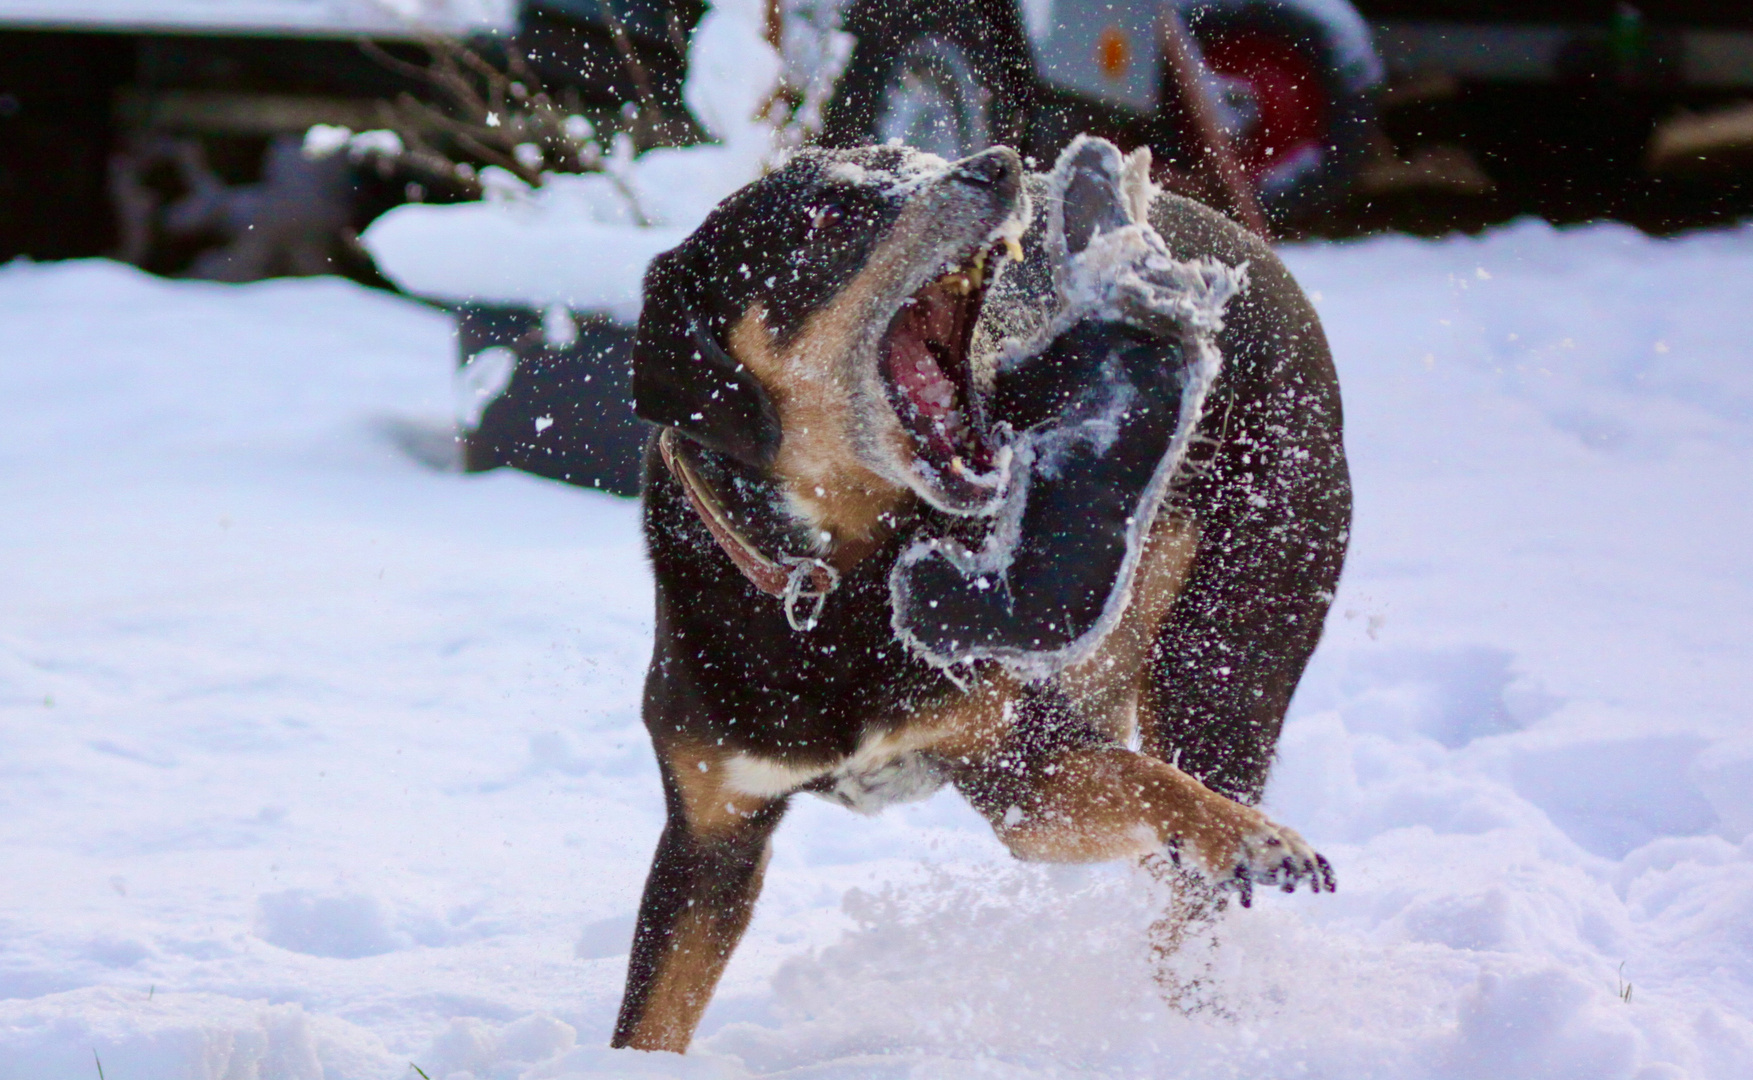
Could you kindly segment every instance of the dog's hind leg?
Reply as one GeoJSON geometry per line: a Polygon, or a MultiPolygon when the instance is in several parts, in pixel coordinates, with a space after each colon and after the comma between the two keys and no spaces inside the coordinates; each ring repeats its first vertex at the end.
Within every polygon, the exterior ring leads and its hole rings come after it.
{"type": "Polygon", "coordinates": [[[1198,525],[1198,548],[1192,568],[1156,638],[1139,710],[1144,751],[1178,766],[1225,795],[1251,804],[1260,799],[1288,703],[1319,638],[1344,560],[1352,499],[1342,440],[1342,408],[1334,368],[1316,312],[1281,262],[1265,245],[1216,213],[1187,200],[1166,196],[1156,199],[1149,219],[1180,260],[1204,256],[1249,266],[1249,289],[1225,309],[1225,328],[1217,340],[1225,362],[1200,424],[1201,448],[1177,483],[1172,505],[1198,525]]]}
{"type": "Polygon", "coordinates": [[[684,1053],[730,956],[746,928],[761,887],[771,836],[786,807],[783,799],[759,799],[728,791],[716,782],[714,764],[680,751],[661,754],[669,815],[644,890],[630,957],[626,989],[611,1046],[684,1053]]]}
{"type": "Polygon", "coordinates": [[[1202,529],[1193,566],[1149,648],[1147,674],[1140,685],[1138,716],[1144,751],[1183,770],[1224,795],[1253,805],[1261,796],[1290,699],[1315,648],[1337,580],[1344,542],[1329,539],[1344,528],[1321,519],[1305,502],[1275,526],[1220,516],[1202,529]]]}

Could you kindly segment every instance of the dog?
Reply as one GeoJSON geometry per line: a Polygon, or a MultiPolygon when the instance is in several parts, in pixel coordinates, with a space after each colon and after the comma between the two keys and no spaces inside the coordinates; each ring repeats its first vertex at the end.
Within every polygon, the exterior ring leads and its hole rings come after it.
{"type": "MultiPolygon", "coordinates": [[[[982,308],[1004,283],[1052,278],[1039,263],[1042,180],[1005,147],[953,162],[896,145],[850,150],[807,150],[724,201],[688,239],[650,265],[634,350],[634,408],[660,431],[646,450],[642,521],[656,585],[655,642],[642,707],[662,776],[667,816],[640,906],[613,1046],[684,1052],[753,911],[774,831],[792,795],[809,791],[865,812],[954,785],[1020,859],[1078,862],[1165,854],[1246,903],[1253,883],[1332,889],[1332,869],[1298,835],[1256,810],[1287,704],[1320,634],[1345,554],[1351,507],[1336,376],[1316,312],[1267,245],[1205,206],[1133,183],[1130,198],[1175,259],[1244,269],[1246,283],[1209,339],[1223,363],[1205,394],[1172,489],[1137,536],[1099,631],[1045,672],[987,653],[942,655],[897,631],[896,580],[905,555],[989,521],[1003,497],[1005,462],[983,410],[1004,390],[982,308]]],[[[1079,567],[1048,558],[1032,572],[1046,588],[1079,567]]],[[[1176,349],[1133,336],[1165,364],[1183,363],[1176,349]]]]}

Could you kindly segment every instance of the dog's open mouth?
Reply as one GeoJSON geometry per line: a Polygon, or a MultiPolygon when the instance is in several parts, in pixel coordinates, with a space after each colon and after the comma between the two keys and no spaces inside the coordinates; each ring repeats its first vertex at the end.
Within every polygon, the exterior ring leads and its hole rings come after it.
{"type": "Polygon", "coordinates": [[[1016,257],[1014,239],[980,249],[967,263],[933,280],[904,301],[883,339],[880,367],[892,405],[913,442],[916,469],[939,497],[945,510],[972,514],[991,504],[1001,492],[1005,475],[1001,453],[994,447],[975,388],[969,351],[990,278],[989,267],[1005,257],[1016,257]]]}

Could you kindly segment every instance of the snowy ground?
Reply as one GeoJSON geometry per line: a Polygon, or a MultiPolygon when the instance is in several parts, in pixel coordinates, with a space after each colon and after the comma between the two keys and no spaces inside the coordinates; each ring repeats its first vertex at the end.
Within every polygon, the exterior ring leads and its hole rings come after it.
{"type": "Polygon", "coordinates": [[[442,1077],[1290,1077],[1741,1078],[1753,1067],[1753,743],[1746,717],[1753,602],[1753,229],[1660,242],[1612,226],[1562,233],[1527,223],[1482,238],[1293,248],[1286,255],[1326,318],[1344,383],[1358,503],[1354,550],[1326,640],[1293,709],[1268,803],[1335,860],[1338,896],[1271,896],[1226,918],[1203,1013],[1170,1011],[1152,980],[1145,934],[1161,898],[1126,868],[1035,870],[1008,862],[984,825],[949,795],[869,821],[805,798],[782,828],[764,902],[689,1058],[605,1051],[634,905],[662,813],[655,770],[636,716],[650,605],[631,504],[509,473],[467,477],[426,470],[396,446],[396,426],[449,413],[447,320],[414,304],[328,280],[225,286],[157,281],[111,264],[15,265],[0,272],[0,1053],[2,1080],[146,1080],[291,1080],[442,1077]]]}
{"type": "Polygon", "coordinates": [[[117,30],[174,30],[204,32],[292,32],[344,38],[361,33],[377,36],[412,36],[417,32],[469,32],[509,26],[513,21],[515,0],[0,0],[0,22],[34,27],[117,30]]]}

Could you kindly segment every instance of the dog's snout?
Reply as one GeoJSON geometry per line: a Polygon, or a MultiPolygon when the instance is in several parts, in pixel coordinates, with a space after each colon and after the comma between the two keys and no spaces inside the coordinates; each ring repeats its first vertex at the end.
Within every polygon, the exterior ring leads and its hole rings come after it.
{"type": "Polygon", "coordinates": [[[1020,185],[1023,168],[1020,159],[1015,151],[1007,147],[996,147],[954,162],[950,175],[954,179],[973,186],[985,188],[1014,188],[1020,185]]]}

